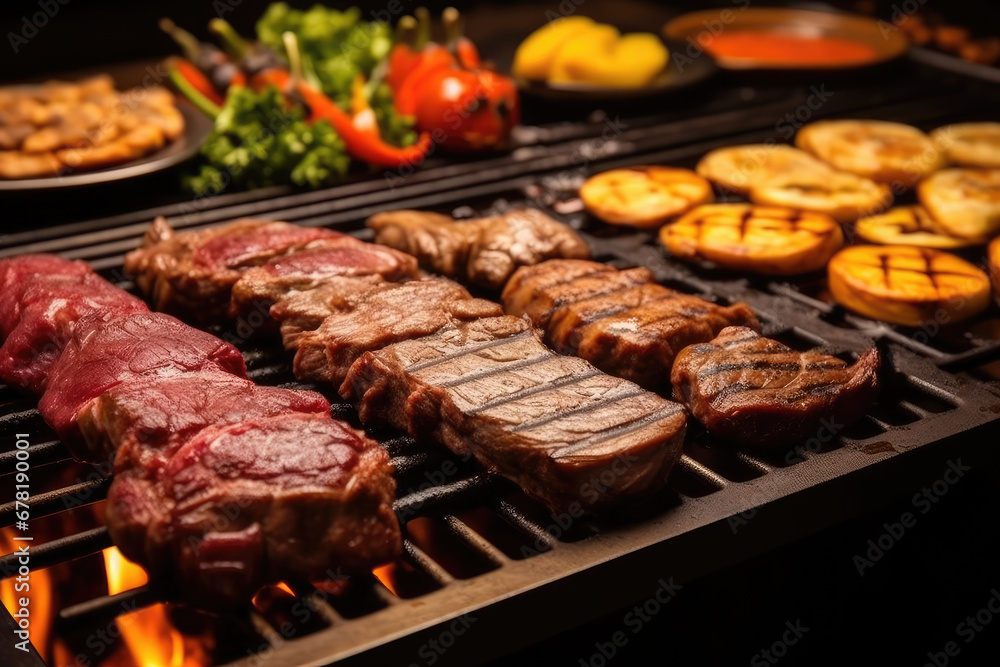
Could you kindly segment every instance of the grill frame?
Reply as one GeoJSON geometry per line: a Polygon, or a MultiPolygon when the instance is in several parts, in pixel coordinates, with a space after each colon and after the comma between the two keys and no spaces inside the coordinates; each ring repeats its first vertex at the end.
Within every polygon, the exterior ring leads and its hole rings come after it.
{"type": "MultiPolygon", "coordinates": [[[[918,418],[904,427],[882,422],[883,433],[816,454],[787,467],[775,467],[750,455],[742,462],[764,473],[748,481],[732,481],[686,454],[681,475],[724,487],[699,497],[678,496],[678,504],[636,524],[602,525],[596,534],[572,543],[549,539],[549,551],[521,560],[511,560],[487,542],[477,548],[500,567],[469,579],[455,579],[410,540],[405,558],[443,586],[416,599],[396,600],[381,588],[386,608],[349,620],[325,603],[315,603],[316,611],[332,627],[288,642],[257,612],[249,610],[245,620],[287,664],[320,665],[343,659],[347,664],[416,653],[421,643],[464,614],[479,614],[470,634],[487,637],[498,652],[512,650],[644,595],[651,587],[644,574],[663,571],[662,561],[673,563],[668,574],[681,583],[845,519],[867,503],[885,499],[957,447],[983,446],[985,433],[997,434],[999,388],[955,373],[1000,356],[1000,342],[965,353],[932,354],[911,345],[912,339],[899,329],[848,318],[783,282],[707,279],[698,270],[668,262],[649,245],[650,235],[638,233],[606,238],[587,236],[600,259],[623,266],[641,264],[653,269],[660,281],[712,299],[745,300],[762,315],[768,335],[798,337],[843,355],[859,352],[877,339],[892,356],[894,382],[909,383],[957,407],[947,412],[918,414],[920,406],[903,407],[918,418]],[[788,527],[789,517],[804,511],[799,504],[814,512],[805,526],[788,527]],[[735,541],[731,520],[754,513],[735,541]],[[846,493],[857,500],[843,507],[825,507],[846,493]],[[713,554],[714,546],[737,543],[729,555],[713,554]],[[519,632],[510,633],[510,617],[521,618],[519,632]],[[614,592],[599,586],[614,579],[614,592]],[[892,464],[905,454],[908,465],[892,464]],[[603,590],[598,599],[587,591],[603,590]]],[[[341,227],[367,238],[357,224],[373,211],[402,207],[446,207],[499,197],[515,198],[542,181],[561,178],[594,135],[589,125],[545,128],[556,141],[522,146],[520,154],[468,164],[431,166],[384,198],[376,178],[313,193],[293,194],[282,188],[221,198],[203,211],[177,220],[179,228],[192,229],[234,217],[234,212],[275,214],[291,203],[293,215],[281,216],[299,224],[341,227]]],[[[795,96],[757,109],[746,118],[741,110],[674,123],[641,119],[611,147],[587,160],[587,168],[597,170],[645,161],[687,165],[712,147],[770,138],[773,129],[761,125],[779,107],[783,109],[803,98],[795,96]],[[711,130],[728,119],[750,121],[729,134],[711,130]]],[[[0,256],[48,250],[90,260],[110,278],[121,283],[120,251],[133,245],[154,213],[182,213],[180,204],[0,238],[0,256]]],[[[476,537],[442,513],[510,486],[483,472],[467,480],[401,497],[396,511],[414,508],[418,516],[438,516],[474,543],[476,537]]],[[[907,109],[910,92],[894,98],[888,107],[877,106],[892,97],[888,92],[877,101],[851,98],[823,110],[824,116],[884,109],[891,120],[955,115],[951,94],[932,96],[925,107],[907,109]]],[[[147,587],[62,610],[59,623],[71,625],[108,617],[124,598],[145,605],[164,599],[162,591],[147,587]]],[[[259,382],[295,386],[273,343],[241,347],[250,359],[251,377],[259,382]]],[[[37,562],[57,562],[108,546],[106,530],[96,529],[81,537],[73,536],[36,548],[37,562]]],[[[0,425],[4,438],[23,424],[37,426],[38,414],[18,398],[13,413],[3,392],[0,425]]],[[[387,444],[400,471],[420,472],[429,464],[406,438],[394,438],[387,444]]],[[[88,503],[103,497],[108,481],[100,478],[53,494],[50,507],[57,509],[64,496],[89,491],[88,503]]],[[[69,456],[58,444],[47,442],[32,447],[33,461],[55,465],[69,456]]],[[[509,512],[507,520],[540,538],[546,526],[509,512]]],[[[482,640],[447,654],[453,665],[474,645],[475,660],[484,659],[482,640]]],[[[350,416],[350,409],[338,404],[334,416],[350,416]]],[[[7,526],[11,507],[2,506],[0,514],[7,526]]],[[[234,665],[253,665],[250,656],[234,665]]]]}

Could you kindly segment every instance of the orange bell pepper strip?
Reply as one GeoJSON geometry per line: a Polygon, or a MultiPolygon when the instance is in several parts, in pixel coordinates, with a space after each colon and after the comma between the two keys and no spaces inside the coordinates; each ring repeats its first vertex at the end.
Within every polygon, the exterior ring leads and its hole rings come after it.
{"type": "Polygon", "coordinates": [[[295,90],[311,110],[311,119],[327,120],[344,142],[349,155],[355,158],[379,167],[392,168],[418,164],[428,153],[431,147],[431,137],[429,133],[422,133],[415,144],[407,147],[398,147],[385,143],[382,139],[356,127],[353,119],[328,97],[304,81],[298,80],[295,84],[295,90]]]}
{"type": "Polygon", "coordinates": [[[222,95],[218,92],[206,76],[192,63],[186,59],[177,57],[171,61],[171,68],[177,71],[186,82],[199,93],[217,106],[221,106],[225,103],[222,95]]]}

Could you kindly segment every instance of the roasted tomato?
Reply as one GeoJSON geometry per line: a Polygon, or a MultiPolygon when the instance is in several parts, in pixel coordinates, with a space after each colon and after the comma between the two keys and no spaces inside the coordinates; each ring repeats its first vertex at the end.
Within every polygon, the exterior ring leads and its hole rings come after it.
{"type": "Polygon", "coordinates": [[[433,139],[447,149],[455,151],[474,151],[500,147],[508,141],[511,129],[518,123],[520,114],[518,93],[513,81],[489,70],[469,70],[455,66],[437,69],[428,76],[416,105],[415,115],[418,128],[431,132],[433,139]]]}

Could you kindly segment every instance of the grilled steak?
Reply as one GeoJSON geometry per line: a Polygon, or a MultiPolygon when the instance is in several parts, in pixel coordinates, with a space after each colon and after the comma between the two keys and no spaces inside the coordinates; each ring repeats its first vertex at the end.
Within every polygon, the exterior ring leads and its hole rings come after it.
{"type": "Polygon", "coordinates": [[[579,356],[608,373],[627,379],[651,390],[661,391],[670,387],[670,373],[676,354],[687,345],[709,341],[724,327],[737,324],[759,329],[757,318],[745,304],[739,303],[725,307],[660,286],[650,271],[644,268],[621,270],[599,263],[579,260],[551,260],[537,265],[518,269],[505,288],[502,297],[506,312],[511,315],[527,315],[535,326],[544,332],[545,341],[557,352],[579,356]]]}
{"type": "Polygon", "coordinates": [[[360,241],[350,236],[315,241],[306,249],[272,258],[262,266],[247,270],[233,287],[229,315],[234,317],[257,310],[264,312],[274,303],[293,290],[306,289],[332,277],[378,275],[392,281],[403,280],[419,276],[416,258],[393,249],[360,241]]]}
{"type": "Polygon", "coordinates": [[[294,369],[297,378],[309,381],[332,383],[339,387],[354,361],[366,351],[374,351],[392,343],[431,334],[452,322],[501,315],[502,311],[498,304],[472,297],[463,287],[448,279],[434,278],[398,283],[389,283],[374,277],[368,280],[339,279],[281,301],[272,310],[272,314],[280,323],[286,348],[296,350],[294,369]]]}
{"type": "Polygon", "coordinates": [[[4,287],[0,300],[0,334],[4,339],[0,352],[0,377],[10,385],[35,394],[41,394],[47,385],[49,372],[61,353],[78,319],[87,313],[98,311],[104,316],[149,311],[142,301],[115,287],[80,264],[48,256],[32,256],[0,261],[0,282],[4,287]]]}
{"type": "Polygon", "coordinates": [[[588,258],[590,254],[587,244],[569,227],[534,209],[510,211],[500,215],[461,222],[436,213],[407,210],[379,213],[370,218],[366,224],[376,231],[376,242],[400,250],[416,257],[423,268],[476,285],[493,289],[500,289],[518,266],[533,265],[550,258],[588,258]]]}
{"type": "Polygon", "coordinates": [[[136,276],[136,283],[150,298],[156,310],[186,314],[205,321],[225,316],[229,307],[231,289],[245,270],[264,264],[273,257],[307,247],[316,240],[345,239],[350,237],[330,230],[307,228],[280,222],[241,220],[225,226],[177,235],[163,217],[156,219],[145,235],[142,246],[125,257],[125,271],[136,276]]]}
{"type": "Polygon", "coordinates": [[[244,603],[265,583],[306,581],[367,570],[398,555],[401,546],[398,525],[392,506],[394,482],[387,473],[387,453],[352,429],[326,415],[288,414],[204,429],[181,446],[155,477],[136,467],[116,478],[108,494],[106,515],[112,538],[126,556],[147,566],[152,576],[177,583],[185,598],[212,607],[244,603]]]}
{"type": "Polygon", "coordinates": [[[684,408],[626,381],[605,375],[581,359],[556,355],[546,348],[526,320],[502,315],[449,326],[432,335],[397,343],[359,357],[339,391],[344,398],[357,403],[363,422],[381,418],[417,437],[431,437],[458,453],[471,452],[482,464],[517,482],[526,492],[554,509],[593,512],[643,498],[659,489],[681,453],[686,421],[684,408]]]}
{"type": "Polygon", "coordinates": [[[243,358],[236,349],[167,315],[128,311],[140,302],[91,273],[44,258],[25,258],[17,263],[0,263],[0,283],[32,285],[16,297],[1,300],[0,321],[11,336],[44,314],[67,343],[46,380],[48,387],[39,407],[44,417],[68,440],[75,455],[89,460],[114,459],[116,475],[109,490],[107,514],[109,533],[126,555],[144,565],[152,576],[171,581],[191,600],[211,606],[244,603],[264,583],[327,576],[330,571],[365,571],[399,554],[401,545],[398,521],[392,509],[394,486],[387,454],[363,434],[330,417],[328,402],[316,393],[257,386],[246,378],[243,358]],[[38,276],[32,266],[53,275],[38,276]]]}
{"type": "Polygon", "coordinates": [[[88,402],[121,383],[143,382],[152,377],[168,377],[208,370],[218,370],[225,374],[245,378],[245,364],[241,353],[231,345],[209,334],[196,330],[166,314],[143,312],[123,316],[104,322],[99,313],[86,316],[79,322],[59,359],[50,370],[48,388],[39,404],[40,413],[79,460],[108,460],[103,447],[89,452],[77,426],[77,417],[88,402]]]}
{"type": "Polygon", "coordinates": [[[880,355],[876,348],[866,352],[852,366],[835,357],[815,352],[800,353],[745,327],[726,327],[713,341],[687,347],[677,357],[672,374],[675,395],[711,433],[732,442],[759,447],[786,447],[816,435],[824,422],[847,426],[862,416],[877,397],[880,355]]]}

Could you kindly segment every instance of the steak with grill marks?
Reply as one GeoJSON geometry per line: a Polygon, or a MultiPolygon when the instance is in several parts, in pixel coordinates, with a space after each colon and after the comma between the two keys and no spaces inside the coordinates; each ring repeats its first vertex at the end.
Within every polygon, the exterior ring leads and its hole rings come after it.
{"type": "Polygon", "coordinates": [[[870,349],[851,365],[836,357],[816,352],[799,352],[745,327],[726,327],[713,341],[686,347],[677,357],[672,374],[675,395],[712,434],[736,443],[759,447],[786,447],[817,435],[825,423],[846,427],[864,415],[877,396],[880,355],[877,349],[870,349]]]}
{"type": "Polygon", "coordinates": [[[348,235],[342,238],[324,239],[313,242],[306,249],[272,258],[263,265],[246,271],[233,287],[229,315],[235,317],[255,311],[267,312],[270,306],[294,290],[307,289],[333,277],[377,275],[391,281],[418,278],[418,265],[414,257],[390,248],[360,241],[348,235]]]}
{"type": "Polygon", "coordinates": [[[646,498],[664,486],[667,474],[681,455],[687,415],[683,407],[626,381],[602,373],[582,359],[557,355],[545,347],[526,319],[498,316],[450,325],[429,336],[400,342],[364,354],[355,362],[340,389],[341,396],[357,404],[363,421],[383,419],[417,437],[432,438],[458,453],[471,452],[480,463],[515,481],[529,494],[554,510],[595,512],[646,498]]]}
{"type": "Polygon", "coordinates": [[[500,289],[518,266],[533,265],[550,258],[586,258],[590,256],[589,247],[573,229],[534,209],[508,211],[499,215],[464,221],[458,221],[440,214],[410,210],[402,210],[379,213],[369,218],[367,224],[376,231],[376,242],[400,250],[416,257],[423,268],[479,286],[494,289],[500,289]]]}
{"type": "Polygon", "coordinates": [[[401,543],[397,520],[392,505],[395,482],[386,472],[389,464],[386,452],[358,432],[324,414],[285,414],[203,429],[178,448],[154,477],[137,467],[117,476],[108,494],[106,515],[111,537],[127,557],[147,566],[152,577],[178,586],[184,598],[212,608],[246,603],[263,583],[303,582],[366,571],[399,555],[401,543]]]}
{"type": "Polygon", "coordinates": [[[723,327],[741,325],[759,329],[757,318],[745,304],[738,303],[725,307],[660,286],[650,270],[643,268],[620,270],[600,263],[577,260],[551,260],[537,265],[518,269],[505,288],[502,297],[506,312],[511,315],[525,315],[544,332],[545,341],[558,352],[580,356],[604,371],[657,391],[669,390],[671,369],[678,351],[691,344],[710,341],[723,327]]]}
{"type": "Polygon", "coordinates": [[[297,293],[278,302],[272,309],[272,315],[280,322],[285,348],[296,350],[294,365],[296,378],[340,385],[354,361],[365,352],[377,350],[389,344],[431,334],[453,322],[502,315],[502,309],[495,303],[472,297],[467,290],[451,280],[434,278],[392,284],[375,276],[364,279],[343,278],[326,281],[317,288],[297,293]]]}
{"type": "Polygon", "coordinates": [[[145,312],[149,310],[141,300],[117,288],[79,263],[48,256],[29,256],[0,261],[0,283],[5,287],[0,296],[0,335],[4,340],[0,353],[0,377],[11,385],[35,394],[41,394],[48,384],[50,372],[68,341],[78,320],[86,314],[98,311],[103,318],[129,313],[145,312]]]}
{"type": "Polygon", "coordinates": [[[125,272],[135,276],[136,284],[148,295],[156,310],[181,313],[203,320],[213,320],[226,315],[229,307],[231,290],[242,274],[250,268],[264,264],[273,257],[309,247],[312,242],[335,239],[345,243],[357,242],[353,238],[332,230],[302,227],[282,222],[272,222],[247,219],[201,231],[176,234],[164,217],[158,217],[145,235],[141,247],[125,256],[125,272]]]}

